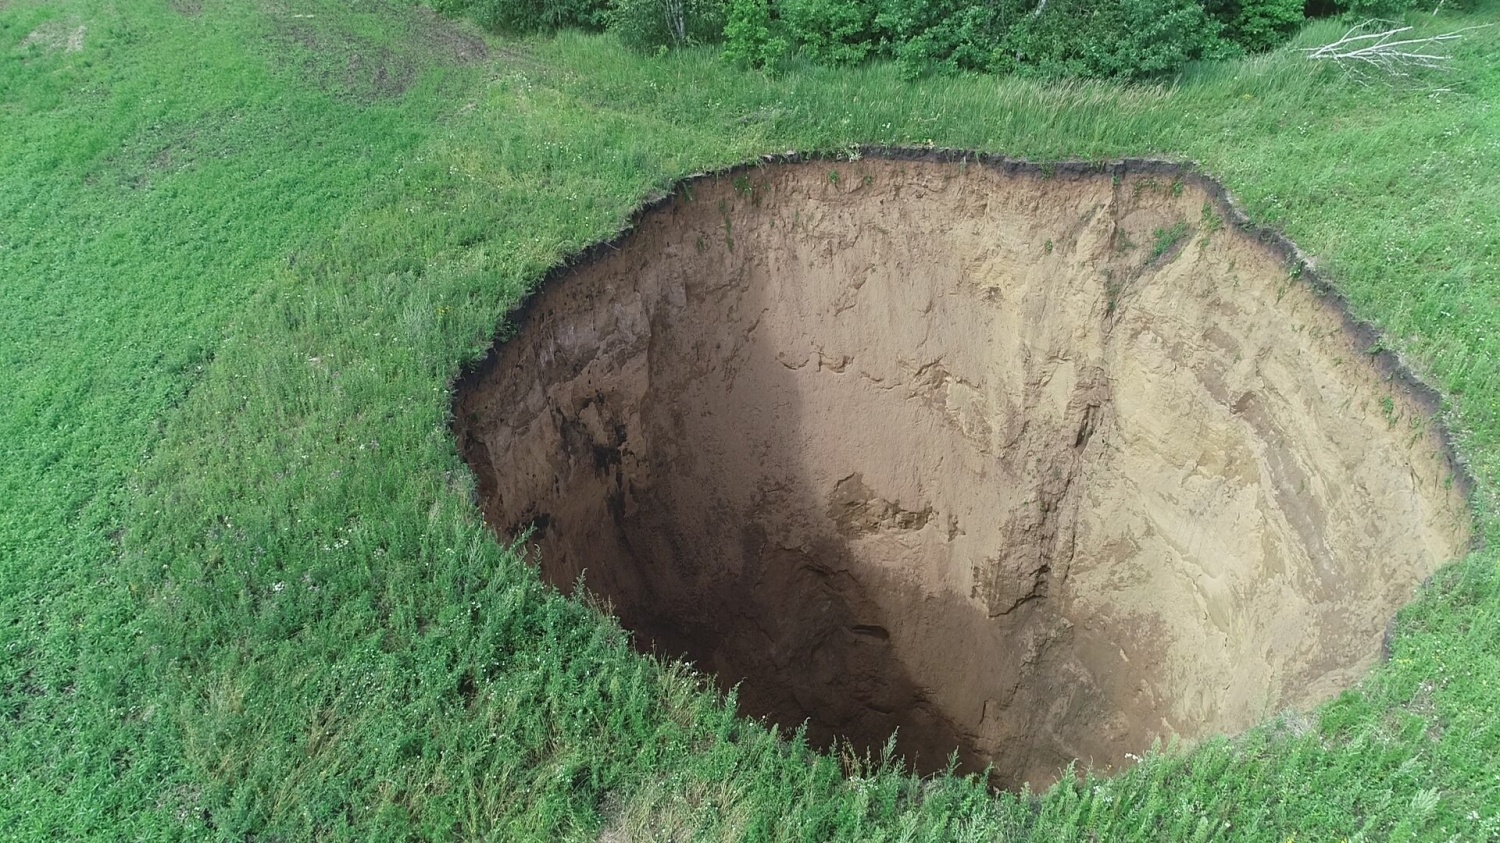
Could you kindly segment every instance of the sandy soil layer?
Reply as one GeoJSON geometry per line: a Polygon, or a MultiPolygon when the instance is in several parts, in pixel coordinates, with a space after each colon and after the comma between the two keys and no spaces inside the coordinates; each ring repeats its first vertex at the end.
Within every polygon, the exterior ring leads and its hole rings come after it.
{"type": "Polygon", "coordinates": [[[1229,212],[1200,182],[1155,174],[1016,171],[975,163],[871,159],[776,165],[691,182],[600,258],[554,278],[526,307],[519,332],[459,388],[454,424],[491,524],[505,536],[532,525],[545,578],[567,591],[579,580],[610,601],[642,647],[684,656],[741,691],[742,710],[790,728],[806,720],[812,741],[876,749],[897,729],[899,750],[921,771],[939,770],[955,748],[968,771],[994,764],[996,786],[1048,785],[1070,760],[1115,768],[1162,736],[1236,732],[1283,708],[1311,706],[1354,682],[1377,656],[1383,627],[1428,573],[1466,550],[1470,520],[1461,482],[1422,403],[1376,367],[1337,309],[1290,275],[1283,256],[1224,221],[1229,212]]]}

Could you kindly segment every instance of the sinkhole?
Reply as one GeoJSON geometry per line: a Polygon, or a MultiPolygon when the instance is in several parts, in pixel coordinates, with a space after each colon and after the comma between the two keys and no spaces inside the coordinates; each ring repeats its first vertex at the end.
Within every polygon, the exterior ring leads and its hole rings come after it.
{"type": "Polygon", "coordinates": [[[1161,739],[1236,732],[1286,708],[1308,708],[1355,682],[1378,656],[1386,623],[1437,565],[1463,554],[1469,540],[1468,482],[1432,412],[1435,401],[1317,279],[1288,242],[1249,227],[1214,183],[1158,161],[1042,167],[981,156],[884,150],[853,160],[783,158],[687,181],[641,214],[631,231],[553,273],[514,316],[515,331],[457,385],[453,425],[489,523],[505,538],[530,530],[544,578],[566,593],[580,584],[609,603],[640,648],[687,660],[738,692],[741,711],[789,730],[805,723],[811,742],[877,753],[894,731],[897,751],[916,771],[991,769],[995,787],[1046,786],[1073,760],[1108,772],[1161,739]]]}

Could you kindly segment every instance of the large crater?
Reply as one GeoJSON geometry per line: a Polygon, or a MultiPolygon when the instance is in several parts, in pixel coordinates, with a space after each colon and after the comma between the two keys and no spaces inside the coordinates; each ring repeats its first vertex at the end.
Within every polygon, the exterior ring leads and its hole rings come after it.
{"type": "Polygon", "coordinates": [[[898,155],[852,161],[785,161],[692,180],[642,216],[634,232],[548,280],[519,315],[519,330],[459,385],[454,424],[490,523],[506,537],[531,527],[545,579],[567,592],[579,583],[608,601],[642,648],[685,658],[740,692],[741,710],[789,729],[805,722],[813,743],[876,751],[895,730],[899,753],[922,772],[941,769],[955,750],[965,771],[992,766],[995,786],[1046,785],[1071,761],[1114,769],[1161,737],[1236,732],[1286,707],[1310,707],[1354,682],[1378,655],[1384,626],[1434,567],[1465,552],[1470,530],[1464,480],[1429,413],[1431,401],[1328,294],[1293,270],[1288,244],[1244,230],[1213,184],[1151,162],[1041,169],[1011,162],[898,155]]]}

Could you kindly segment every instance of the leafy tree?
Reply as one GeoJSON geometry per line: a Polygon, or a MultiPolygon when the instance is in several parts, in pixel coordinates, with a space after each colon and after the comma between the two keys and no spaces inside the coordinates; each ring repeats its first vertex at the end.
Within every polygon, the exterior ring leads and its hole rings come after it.
{"type": "Polygon", "coordinates": [[[876,53],[880,41],[875,26],[877,7],[873,0],[779,0],[777,8],[793,39],[812,60],[825,64],[844,65],[856,63],[876,53]]]}
{"type": "Polygon", "coordinates": [[[1206,12],[1223,26],[1223,36],[1248,52],[1259,52],[1271,49],[1285,41],[1304,20],[1304,0],[1201,0],[1206,12]]]}
{"type": "MultiPolygon", "coordinates": [[[[562,27],[607,28],[629,46],[647,51],[724,40],[726,59],[756,67],[775,66],[794,51],[819,64],[847,65],[873,58],[894,59],[907,77],[927,72],[1003,72],[1042,76],[1144,78],[1176,72],[1189,62],[1269,49],[1285,40],[1303,20],[1305,0],[434,0],[441,10],[465,12],[493,30],[520,33],[551,31],[562,27]]],[[[1312,0],[1363,13],[1386,7],[1409,7],[1416,0],[1312,0]]]]}
{"type": "Polygon", "coordinates": [[[790,52],[791,44],[789,39],[781,35],[774,29],[769,0],[730,0],[724,32],[725,45],[723,55],[729,61],[747,64],[752,67],[763,68],[776,65],[790,52]]]}
{"type": "Polygon", "coordinates": [[[1195,0],[1052,0],[1037,12],[1024,17],[1006,32],[1002,49],[990,70],[1017,72],[1030,75],[1132,78],[1144,78],[1178,70],[1189,61],[1227,57],[1237,51],[1220,36],[1222,26],[1195,0]]]}
{"type": "Polygon", "coordinates": [[[726,23],[726,0],[611,0],[608,15],[608,29],[618,35],[623,43],[637,49],[681,48],[687,45],[716,42],[722,37],[726,23]]]}
{"type": "Polygon", "coordinates": [[[434,7],[440,12],[465,14],[486,28],[494,31],[518,34],[549,32],[568,27],[596,30],[603,29],[607,21],[608,0],[435,0],[434,7]]]}

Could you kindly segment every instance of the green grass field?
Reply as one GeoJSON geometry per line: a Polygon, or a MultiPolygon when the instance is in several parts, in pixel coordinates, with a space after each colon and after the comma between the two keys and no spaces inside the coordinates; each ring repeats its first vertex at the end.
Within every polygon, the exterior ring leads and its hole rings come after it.
{"type": "MultiPolygon", "coordinates": [[[[973,780],[918,781],[879,763],[855,771],[745,720],[689,671],[636,656],[612,619],[543,588],[534,571],[484,530],[447,427],[450,379],[486,349],[507,311],[559,259],[616,232],[640,202],[684,175],[787,149],[835,151],[857,144],[933,144],[1047,159],[1156,155],[1192,159],[1227,184],[1256,220],[1288,233],[1449,402],[1449,420],[1477,479],[1476,525],[1493,549],[1500,537],[1500,50],[1500,27],[1469,32],[1449,73],[1363,84],[1294,51],[1342,30],[1316,23],[1288,50],[1239,64],[1196,69],[1175,86],[1053,85],[991,77],[901,81],[889,66],[840,71],[797,66],[775,79],[725,66],[708,50],[644,59],[594,35],[511,43],[390,0],[60,0],[0,0],[0,838],[164,840],[1111,840],[1500,840],[1500,552],[1482,551],[1443,570],[1401,616],[1392,658],[1334,703],[1186,751],[1166,750],[1116,778],[1070,780],[1041,795],[989,794],[973,780]]],[[[1500,19],[1495,3],[1474,14],[1413,17],[1429,32],[1500,19]]]]}

